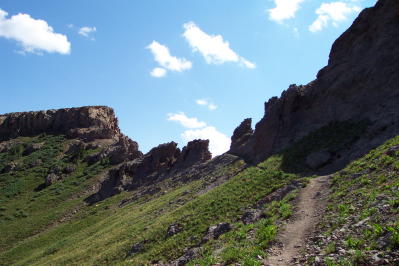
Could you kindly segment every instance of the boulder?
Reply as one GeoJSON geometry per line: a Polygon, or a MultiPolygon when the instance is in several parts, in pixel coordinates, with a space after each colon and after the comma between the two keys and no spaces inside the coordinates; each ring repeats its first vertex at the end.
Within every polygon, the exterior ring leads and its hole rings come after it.
{"type": "Polygon", "coordinates": [[[167,230],[166,237],[170,237],[182,231],[183,229],[180,224],[176,223],[174,223],[169,226],[167,230]]]}
{"type": "Polygon", "coordinates": [[[34,144],[30,144],[26,146],[24,150],[22,155],[25,156],[29,155],[34,152],[40,150],[44,145],[44,143],[32,143],[34,144]]]}
{"type": "Polygon", "coordinates": [[[224,222],[225,223],[220,223],[216,225],[212,226],[209,227],[207,232],[203,240],[204,242],[208,241],[212,239],[218,239],[221,235],[226,233],[232,229],[232,228],[231,224],[224,222]]]}
{"type": "Polygon", "coordinates": [[[49,186],[57,182],[62,179],[62,177],[58,175],[55,174],[55,173],[51,173],[47,175],[45,179],[45,185],[48,186],[49,186]]]}

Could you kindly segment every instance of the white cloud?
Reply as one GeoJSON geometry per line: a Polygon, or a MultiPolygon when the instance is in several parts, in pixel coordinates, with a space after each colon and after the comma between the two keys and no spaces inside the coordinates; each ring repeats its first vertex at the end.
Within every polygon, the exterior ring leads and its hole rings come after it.
{"type": "Polygon", "coordinates": [[[196,103],[199,105],[207,105],[207,101],[202,99],[198,99],[197,101],[196,99],[196,103]]]}
{"type": "Polygon", "coordinates": [[[81,27],[78,32],[81,35],[87,38],[89,38],[93,40],[95,40],[89,35],[92,35],[90,34],[97,31],[96,27],[92,27],[84,26],[85,27],[81,27]]]}
{"type": "Polygon", "coordinates": [[[185,31],[183,35],[188,42],[192,49],[196,52],[200,52],[203,56],[208,64],[222,64],[228,62],[233,62],[238,63],[243,66],[252,69],[256,67],[255,64],[240,56],[236,52],[231,49],[228,41],[224,41],[223,37],[220,35],[209,35],[200,29],[196,24],[192,22],[188,22],[183,25],[185,31]]]}
{"type": "Polygon", "coordinates": [[[71,45],[66,36],[62,34],[55,33],[53,29],[46,21],[32,18],[29,14],[18,14],[6,19],[8,13],[1,9],[0,10],[0,37],[15,40],[22,46],[22,54],[27,52],[39,54],[43,52],[65,54],[69,54],[71,49],[71,45]]]}
{"type": "Polygon", "coordinates": [[[207,139],[210,141],[209,145],[209,149],[213,156],[219,155],[229,150],[231,141],[229,137],[220,132],[213,126],[208,126],[205,122],[199,121],[196,117],[191,118],[186,116],[183,112],[173,114],[168,114],[168,121],[175,121],[179,123],[184,127],[188,129],[181,134],[181,138],[186,142],[191,141],[195,139],[207,139]]]}
{"type": "Polygon", "coordinates": [[[210,110],[211,110],[211,111],[216,109],[218,108],[217,105],[214,104],[205,99],[199,99],[197,100],[196,101],[196,102],[198,105],[205,106],[210,110]]]}
{"type": "Polygon", "coordinates": [[[348,17],[348,15],[360,12],[361,8],[358,6],[351,6],[344,2],[333,2],[329,3],[322,3],[320,7],[316,10],[316,14],[318,15],[317,19],[309,26],[309,31],[314,32],[320,31],[324,28],[328,26],[329,22],[331,22],[333,26],[338,26],[340,22],[345,21],[348,17]]]}
{"type": "Polygon", "coordinates": [[[299,9],[301,3],[305,1],[303,0],[274,0],[275,6],[275,7],[268,10],[269,14],[269,19],[275,21],[279,23],[281,23],[285,20],[289,19],[294,18],[296,13],[299,9]]]}
{"type": "Polygon", "coordinates": [[[155,41],[154,40],[151,44],[146,47],[148,50],[149,48],[152,53],[155,61],[159,63],[159,65],[163,67],[164,68],[155,68],[151,73],[152,77],[155,69],[158,73],[158,74],[162,73],[163,75],[161,76],[165,76],[167,71],[166,70],[181,72],[192,68],[192,63],[184,58],[178,58],[174,56],[171,55],[169,49],[165,46],[155,41]],[[164,71],[163,72],[158,69],[163,69],[164,71]]]}
{"type": "Polygon", "coordinates": [[[187,130],[182,133],[181,136],[186,142],[191,141],[195,139],[209,139],[210,143],[209,144],[209,149],[213,156],[216,156],[224,153],[229,150],[231,141],[229,137],[224,134],[220,132],[214,127],[210,126],[203,127],[205,128],[187,130]]]}
{"type": "Polygon", "coordinates": [[[158,78],[160,78],[166,76],[167,71],[163,68],[157,67],[155,68],[150,72],[151,76],[158,78]]]}
{"type": "Polygon", "coordinates": [[[209,105],[208,103],[208,109],[210,110],[214,110],[218,108],[215,104],[210,103],[209,105]]]}
{"type": "Polygon", "coordinates": [[[197,128],[201,128],[206,126],[206,123],[198,120],[197,118],[190,118],[186,116],[183,112],[178,112],[180,113],[174,113],[168,114],[168,120],[170,121],[174,121],[179,123],[184,127],[192,129],[197,128]]]}

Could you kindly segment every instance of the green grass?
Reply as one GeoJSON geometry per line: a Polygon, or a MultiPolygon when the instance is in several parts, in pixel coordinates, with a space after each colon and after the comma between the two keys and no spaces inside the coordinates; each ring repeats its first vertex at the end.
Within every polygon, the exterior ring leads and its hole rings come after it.
{"type": "MultiPolygon", "coordinates": [[[[226,182],[208,191],[202,191],[204,184],[213,177],[205,175],[202,179],[183,184],[175,184],[168,188],[167,193],[161,193],[145,199],[140,199],[121,208],[116,207],[122,199],[129,197],[130,193],[124,192],[92,206],[82,206],[82,198],[70,197],[95,181],[95,176],[104,168],[99,165],[90,166],[78,161],[76,171],[65,180],[39,191],[33,190],[44,181],[44,175],[50,169],[37,168],[16,173],[15,179],[24,180],[24,187],[17,188],[22,192],[2,200],[6,202],[0,211],[8,217],[15,213],[17,217],[2,222],[2,231],[7,232],[2,238],[2,251],[0,255],[0,261],[6,264],[26,265],[67,264],[108,264],[127,263],[137,265],[161,261],[166,262],[182,256],[184,248],[200,244],[208,227],[221,222],[236,223],[246,209],[252,206],[264,196],[286,184],[297,176],[277,170],[275,166],[276,159],[272,158],[260,167],[249,167],[226,182]],[[166,230],[171,223],[179,223],[183,230],[174,236],[166,238],[166,230]],[[78,206],[82,209],[68,221],[51,225],[58,219],[78,206]],[[131,257],[127,256],[131,247],[138,242],[143,242],[143,250],[131,257]],[[21,230],[21,224],[33,224],[21,230]]],[[[263,250],[274,238],[277,232],[275,224],[277,217],[289,217],[291,210],[287,202],[272,204],[273,219],[261,220],[251,230],[255,231],[254,238],[240,249],[240,258],[233,258],[237,252],[233,245],[244,239],[247,234],[253,234],[242,224],[238,233],[234,227],[232,238],[216,259],[224,261],[241,261],[246,265],[257,265],[258,256],[266,257],[263,250]]],[[[243,166],[242,160],[218,170],[210,175],[233,173],[243,166]]],[[[63,138],[45,136],[47,145],[61,147],[66,144],[63,138]]],[[[54,160],[42,165],[53,165],[65,163],[62,157],[52,156],[54,160]]],[[[213,255],[206,257],[206,247],[203,260],[214,261],[213,255]]],[[[226,240],[228,236],[221,235],[220,240],[226,240]]],[[[60,147],[53,155],[62,152],[60,147]]],[[[214,241],[206,244],[210,247],[214,241]]],[[[35,153],[28,156],[39,156],[35,153]]],[[[172,182],[167,180],[163,183],[172,182]]]]}
{"type": "Polygon", "coordinates": [[[399,144],[399,136],[388,141],[384,144],[370,152],[362,158],[354,161],[341,171],[333,175],[332,182],[332,190],[327,211],[321,224],[321,228],[330,234],[335,230],[339,230],[346,225],[352,226],[364,220],[365,226],[344,231],[344,248],[350,250],[354,250],[353,255],[347,254],[342,258],[353,264],[360,264],[367,260],[367,252],[370,250],[378,250],[384,254],[391,251],[397,251],[399,247],[398,243],[399,229],[399,213],[398,209],[399,195],[399,169],[396,163],[399,158],[399,151],[388,152],[388,150],[393,149],[399,144]],[[386,246],[381,246],[379,243],[380,239],[387,239],[386,246]]]}
{"type": "Polygon", "coordinates": [[[19,165],[16,171],[13,171],[0,175],[0,201],[1,205],[0,224],[0,230],[2,233],[0,240],[0,251],[10,248],[26,238],[43,231],[67,213],[73,210],[76,206],[81,205],[81,199],[71,198],[77,193],[87,188],[95,180],[90,180],[101,171],[107,167],[103,165],[95,165],[89,166],[81,161],[76,162],[76,170],[65,178],[63,182],[54,184],[49,187],[44,188],[43,184],[46,176],[50,171],[56,167],[63,167],[69,164],[68,157],[61,157],[64,147],[68,141],[61,136],[43,136],[45,135],[34,138],[22,138],[16,139],[16,143],[8,153],[2,153],[0,156],[1,168],[12,161],[19,165]],[[22,156],[24,148],[30,143],[45,143],[42,149],[27,156],[22,156]],[[43,162],[33,167],[29,165],[39,160],[43,162]]]}

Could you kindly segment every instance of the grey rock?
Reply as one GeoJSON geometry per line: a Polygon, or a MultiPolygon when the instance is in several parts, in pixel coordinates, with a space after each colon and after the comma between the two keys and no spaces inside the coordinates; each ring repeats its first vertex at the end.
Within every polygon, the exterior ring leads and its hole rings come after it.
{"type": "Polygon", "coordinates": [[[211,239],[218,239],[222,234],[226,233],[232,229],[231,224],[227,223],[219,223],[219,224],[209,227],[205,237],[203,239],[205,242],[210,240],[211,239]]]}

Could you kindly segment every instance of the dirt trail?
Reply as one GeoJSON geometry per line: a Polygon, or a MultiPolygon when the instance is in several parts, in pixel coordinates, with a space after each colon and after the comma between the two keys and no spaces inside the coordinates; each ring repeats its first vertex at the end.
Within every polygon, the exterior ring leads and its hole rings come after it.
{"type": "Polygon", "coordinates": [[[265,265],[275,266],[282,265],[295,265],[298,257],[305,244],[305,240],[309,233],[311,233],[322,214],[325,204],[326,196],[329,192],[328,183],[328,176],[321,176],[310,180],[309,184],[300,191],[294,214],[292,220],[282,227],[281,233],[277,236],[277,244],[268,251],[270,255],[265,262],[265,265]]]}

